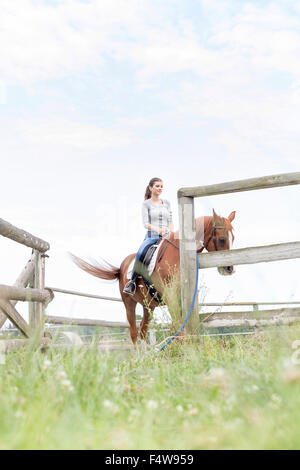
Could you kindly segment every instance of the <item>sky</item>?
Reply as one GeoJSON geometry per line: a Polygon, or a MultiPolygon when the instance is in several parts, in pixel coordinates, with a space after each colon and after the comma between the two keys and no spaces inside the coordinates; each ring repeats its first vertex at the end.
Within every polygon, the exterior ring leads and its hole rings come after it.
{"type": "MultiPolygon", "coordinates": [[[[91,277],[72,264],[68,251],[85,258],[106,259],[117,267],[128,254],[136,252],[144,237],[141,210],[145,189],[150,179],[157,176],[164,180],[164,197],[170,201],[173,211],[175,228],[178,228],[177,192],[180,187],[199,186],[268,175],[299,171],[300,73],[300,0],[249,1],[233,0],[126,0],[13,0],[1,0],[0,31],[0,46],[1,218],[48,241],[51,247],[46,264],[46,285],[119,298],[118,285],[91,277]]],[[[299,186],[285,187],[195,199],[196,216],[212,214],[212,209],[225,218],[236,209],[234,248],[271,244],[299,240],[300,227],[299,206],[299,186]]],[[[299,259],[286,261],[237,266],[234,276],[220,277],[216,268],[200,271],[201,298],[208,302],[239,301],[300,301],[299,259]]],[[[48,314],[125,321],[125,309],[121,303],[84,299],[58,294],[48,308],[48,314]]],[[[0,237],[0,283],[12,284],[30,256],[30,249],[0,237]]],[[[19,310],[26,315],[26,305],[20,305],[19,310]]]]}

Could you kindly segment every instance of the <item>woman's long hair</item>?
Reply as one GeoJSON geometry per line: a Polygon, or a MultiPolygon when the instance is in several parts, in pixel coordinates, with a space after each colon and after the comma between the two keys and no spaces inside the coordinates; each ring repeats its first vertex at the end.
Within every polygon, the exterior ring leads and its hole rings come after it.
{"type": "Polygon", "coordinates": [[[161,182],[163,181],[159,178],[156,177],[151,179],[146,189],[145,195],[144,199],[146,200],[151,198],[151,192],[150,187],[152,188],[156,182],[161,182]]]}

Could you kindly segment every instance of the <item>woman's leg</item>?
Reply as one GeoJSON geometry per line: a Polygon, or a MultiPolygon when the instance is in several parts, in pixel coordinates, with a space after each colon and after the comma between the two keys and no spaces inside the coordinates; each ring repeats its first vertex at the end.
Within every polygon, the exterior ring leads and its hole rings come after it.
{"type": "Polygon", "coordinates": [[[142,272],[142,268],[143,268],[142,264],[146,253],[148,248],[159,240],[159,238],[146,238],[141,245],[136,255],[136,257],[132,272],[131,279],[126,285],[123,290],[123,292],[132,295],[134,295],[136,290],[136,280],[138,277],[142,272]]]}

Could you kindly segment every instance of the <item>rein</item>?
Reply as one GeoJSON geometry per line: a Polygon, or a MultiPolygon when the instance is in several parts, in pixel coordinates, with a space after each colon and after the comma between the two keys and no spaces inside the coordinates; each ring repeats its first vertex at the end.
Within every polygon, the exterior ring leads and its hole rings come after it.
{"type": "MultiPolygon", "coordinates": [[[[215,224],[213,224],[212,230],[210,234],[206,243],[204,244],[203,242],[203,245],[201,249],[197,251],[197,253],[201,253],[209,244],[212,238],[213,239],[215,250],[216,251],[218,251],[216,234],[216,230],[221,230],[226,228],[215,224]]],[[[162,261],[161,260],[166,250],[167,246],[167,244],[166,243],[164,247],[161,251],[158,261],[162,261]]],[[[164,238],[163,242],[165,240],[179,250],[179,246],[177,245],[168,238],[164,238]]]]}
{"type": "MultiPolygon", "coordinates": [[[[166,243],[159,254],[157,261],[158,262],[160,262],[165,252],[168,245],[166,244],[168,243],[166,243]]],[[[166,238],[162,241],[166,240],[169,243],[173,245],[175,248],[179,249],[179,248],[175,243],[170,240],[166,238]]]]}
{"type": "Polygon", "coordinates": [[[206,243],[206,247],[204,245],[203,247],[201,251],[205,248],[204,247],[207,248],[208,245],[212,238],[213,240],[215,251],[218,251],[216,240],[216,230],[219,229],[225,229],[225,227],[221,226],[216,226],[214,222],[213,226],[212,231],[209,237],[207,242],[206,243]]]}
{"type": "MultiPolygon", "coordinates": [[[[218,251],[216,240],[216,230],[220,229],[224,229],[226,228],[222,226],[218,226],[215,224],[213,224],[212,230],[210,235],[207,241],[201,248],[202,249],[197,250],[197,254],[201,253],[205,247],[207,249],[208,244],[210,243],[211,239],[213,239],[215,250],[216,251],[218,251]]],[[[165,244],[161,251],[157,260],[157,262],[160,262],[166,250],[167,246],[167,244],[165,244]]],[[[167,238],[164,238],[164,240],[172,245],[179,250],[179,246],[174,243],[174,242],[167,238]]]]}

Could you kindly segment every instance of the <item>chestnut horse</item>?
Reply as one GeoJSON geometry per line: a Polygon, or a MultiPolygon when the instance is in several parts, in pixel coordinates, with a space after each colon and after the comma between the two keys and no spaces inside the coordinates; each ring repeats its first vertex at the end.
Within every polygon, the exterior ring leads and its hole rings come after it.
{"type": "MultiPolygon", "coordinates": [[[[72,256],[74,262],[82,269],[92,275],[105,280],[119,280],[119,286],[121,297],[126,309],[127,318],[130,326],[130,333],[133,344],[136,345],[137,341],[138,333],[136,322],[136,308],[137,302],[143,306],[143,317],[140,327],[140,333],[141,339],[145,340],[147,333],[149,321],[154,310],[159,304],[148,292],[147,287],[142,279],[138,278],[136,292],[133,296],[123,293],[123,289],[128,280],[127,275],[128,269],[135,258],[136,254],[131,254],[125,258],[119,269],[106,262],[101,264],[91,264],[73,255],[72,256]]],[[[197,253],[201,253],[204,248],[208,251],[226,250],[231,248],[234,239],[233,230],[231,223],[235,217],[235,210],[227,218],[223,218],[217,215],[213,209],[213,216],[208,216],[200,217],[195,219],[196,234],[196,247],[197,253]]],[[[153,274],[152,283],[161,297],[163,295],[164,283],[170,276],[170,267],[173,267],[173,273],[179,273],[180,260],[179,251],[179,237],[178,232],[172,232],[167,240],[163,238],[158,248],[159,252],[153,274]],[[159,272],[159,276],[154,275],[159,272]]],[[[223,275],[230,275],[234,273],[234,266],[218,267],[219,273],[223,275]]]]}

